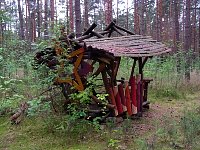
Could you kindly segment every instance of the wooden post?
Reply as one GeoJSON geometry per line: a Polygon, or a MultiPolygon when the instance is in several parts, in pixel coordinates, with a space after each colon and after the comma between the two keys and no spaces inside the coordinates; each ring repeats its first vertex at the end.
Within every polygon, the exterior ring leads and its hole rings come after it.
{"type": "Polygon", "coordinates": [[[118,86],[119,96],[120,94],[121,101],[123,108],[124,113],[126,110],[127,112],[126,101],[124,92],[123,85],[121,82],[118,86]]]}
{"type": "Polygon", "coordinates": [[[138,110],[138,109],[137,102],[138,104],[136,97],[137,99],[136,94],[136,87],[135,76],[133,76],[130,78],[131,92],[132,106],[132,108],[133,114],[137,114],[138,110]]]}
{"type": "Polygon", "coordinates": [[[111,82],[112,85],[116,85],[116,78],[120,63],[121,59],[121,57],[116,57],[115,61],[113,62],[112,63],[112,69],[111,82]]]}
{"type": "Polygon", "coordinates": [[[118,114],[117,106],[116,103],[114,93],[112,87],[109,87],[109,93],[108,93],[113,105],[115,106],[114,111],[114,115],[117,116],[118,114]]]}
{"type": "Polygon", "coordinates": [[[116,86],[115,85],[114,90],[115,99],[116,103],[119,116],[121,114],[123,114],[123,110],[121,101],[120,96],[118,91],[118,87],[116,86]]]}
{"type": "Polygon", "coordinates": [[[125,93],[126,103],[128,115],[131,116],[133,113],[132,114],[131,101],[129,88],[129,84],[128,81],[125,81],[125,93]]]}
{"type": "Polygon", "coordinates": [[[136,64],[136,61],[139,59],[135,58],[134,59],[134,60],[131,72],[130,78],[133,76],[136,64]]]}
{"type": "Polygon", "coordinates": [[[137,101],[138,115],[140,118],[142,115],[142,97],[143,97],[142,93],[143,93],[141,88],[142,86],[141,82],[142,84],[141,79],[141,75],[139,75],[141,74],[137,75],[136,79],[137,87],[137,101]]]}

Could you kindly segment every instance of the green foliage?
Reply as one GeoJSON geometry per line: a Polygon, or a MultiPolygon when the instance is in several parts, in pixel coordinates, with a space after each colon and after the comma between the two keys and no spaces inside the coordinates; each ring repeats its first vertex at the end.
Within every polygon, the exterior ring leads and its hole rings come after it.
{"type": "Polygon", "coordinates": [[[197,107],[197,111],[188,111],[187,108],[184,112],[184,115],[180,123],[182,130],[184,134],[184,141],[187,146],[194,145],[196,145],[198,141],[200,133],[200,114],[198,110],[198,109],[197,107]]]}
{"type": "Polygon", "coordinates": [[[44,114],[42,115],[46,114],[46,115],[50,114],[51,110],[50,106],[50,102],[42,102],[42,101],[44,98],[42,96],[37,99],[33,99],[30,101],[28,101],[29,106],[28,111],[28,116],[34,116],[44,114]]]}
{"type": "Polygon", "coordinates": [[[23,99],[24,101],[24,96],[19,93],[15,90],[19,84],[20,82],[21,84],[22,80],[12,79],[0,76],[0,114],[10,113],[14,109],[17,107],[18,107],[18,103],[22,101],[23,99]]]}
{"type": "Polygon", "coordinates": [[[108,143],[108,147],[111,148],[118,149],[118,143],[121,141],[114,139],[109,139],[108,143]]]}
{"type": "Polygon", "coordinates": [[[185,98],[185,93],[180,91],[181,90],[176,89],[172,87],[171,88],[169,87],[164,87],[159,89],[153,90],[152,91],[153,94],[152,94],[154,98],[158,99],[161,98],[176,99],[185,98]]]}
{"type": "Polygon", "coordinates": [[[1,9],[0,12],[0,22],[3,23],[4,23],[11,20],[8,16],[9,16],[7,12],[7,11],[1,9]]]}
{"type": "Polygon", "coordinates": [[[141,139],[137,139],[136,142],[136,146],[137,144],[138,149],[143,150],[147,150],[148,148],[147,142],[145,140],[141,139]]]}

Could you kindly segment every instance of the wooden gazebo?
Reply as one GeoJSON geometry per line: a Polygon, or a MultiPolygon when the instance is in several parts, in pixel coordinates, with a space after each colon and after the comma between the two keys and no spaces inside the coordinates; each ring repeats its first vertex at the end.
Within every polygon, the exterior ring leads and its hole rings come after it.
{"type": "MultiPolygon", "coordinates": [[[[144,107],[148,107],[147,97],[148,83],[152,80],[143,78],[143,68],[148,59],[156,55],[159,55],[170,52],[170,49],[160,42],[157,41],[148,36],[136,35],[134,33],[119,26],[113,21],[101,32],[95,32],[94,30],[97,25],[93,24],[83,33],[81,37],[75,38],[72,34],[68,35],[62,34],[64,35],[60,38],[60,42],[57,42],[54,48],[54,52],[56,52],[56,55],[62,55],[63,48],[61,43],[65,42],[70,48],[67,58],[74,64],[73,73],[70,77],[62,74],[56,79],[57,83],[62,84],[67,84],[75,87],[76,91],[81,91],[85,89],[87,85],[87,76],[90,71],[94,77],[95,77],[101,74],[103,83],[105,88],[105,91],[108,95],[108,101],[107,108],[112,112],[111,114],[115,116],[122,115],[127,113],[129,116],[136,115],[142,116],[142,111],[144,107]],[[117,75],[121,59],[123,56],[132,58],[134,60],[131,72],[129,79],[117,79],[117,75]],[[138,64],[139,70],[138,74],[135,73],[136,62],[138,64]],[[118,34],[118,36],[112,37],[114,31],[118,34]],[[94,64],[98,64],[98,68],[94,69],[94,64]]],[[[97,105],[103,105],[100,100],[96,97],[95,92],[91,97],[96,104],[97,105]]],[[[37,58],[39,61],[41,57],[41,54],[37,58]]],[[[62,63],[59,64],[63,65],[62,63]]]]}

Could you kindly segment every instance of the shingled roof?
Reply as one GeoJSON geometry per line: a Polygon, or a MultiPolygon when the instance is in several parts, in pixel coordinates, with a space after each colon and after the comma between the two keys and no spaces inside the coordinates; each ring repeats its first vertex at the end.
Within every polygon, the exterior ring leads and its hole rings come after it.
{"type": "Polygon", "coordinates": [[[145,57],[158,55],[170,52],[171,50],[163,44],[162,43],[152,39],[150,36],[134,35],[128,35],[130,36],[125,36],[106,38],[102,38],[96,39],[92,38],[83,40],[84,43],[85,41],[86,46],[89,51],[94,51],[94,50],[98,51],[98,50],[107,52],[108,53],[112,54],[115,56],[119,56],[138,57],[145,57]]]}

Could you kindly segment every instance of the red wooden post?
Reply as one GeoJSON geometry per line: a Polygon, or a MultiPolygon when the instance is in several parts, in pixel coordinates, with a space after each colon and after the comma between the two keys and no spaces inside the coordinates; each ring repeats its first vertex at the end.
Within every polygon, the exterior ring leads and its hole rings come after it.
{"type": "Polygon", "coordinates": [[[115,106],[114,113],[116,117],[118,114],[117,106],[115,101],[115,97],[113,91],[113,90],[110,86],[109,88],[109,94],[108,92],[109,96],[109,99],[111,99],[111,103],[115,106]]]}
{"type": "Polygon", "coordinates": [[[132,108],[133,114],[137,114],[138,110],[138,109],[137,106],[138,108],[137,103],[138,103],[136,97],[136,85],[135,76],[133,76],[130,78],[131,92],[132,106],[132,108]]]}
{"type": "Polygon", "coordinates": [[[127,112],[126,101],[124,92],[123,85],[121,82],[118,86],[118,89],[121,100],[122,105],[124,113],[126,110],[127,112]]]}
{"type": "Polygon", "coordinates": [[[116,104],[118,112],[118,114],[122,114],[123,112],[122,104],[121,101],[120,96],[118,91],[118,87],[116,85],[114,88],[114,92],[116,104]]]}
{"type": "Polygon", "coordinates": [[[131,116],[133,113],[132,114],[131,101],[129,88],[129,84],[128,81],[125,81],[125,93],[126,103],[128,115],[131,116]]]}

